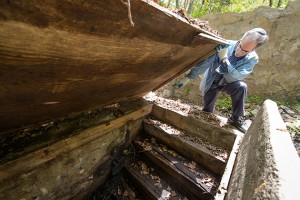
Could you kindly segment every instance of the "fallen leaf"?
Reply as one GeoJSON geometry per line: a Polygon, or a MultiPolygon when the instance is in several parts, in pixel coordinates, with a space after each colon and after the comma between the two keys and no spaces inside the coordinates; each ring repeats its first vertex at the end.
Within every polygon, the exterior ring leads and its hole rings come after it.
{"type": "Polygon", "coordinates": [[[163,146],[163,151],[165,152],[169,151],[168,150],[166,146],[163,146]]]}
{"type": "Polygon", "coordinates": [[[156,138],[151,137],[153,138],[151,138],[151,143],[155,144],[156,142],[156,138]]]}
{"type": "Polygon", "coordinates": [[[142,174],[146,175],[149,174],[149,170],[146,164],[144,163],[141,164],[142,174]]]}
{"type": "Polygon", "coordinates": [[[175,157],[178,155],[173,151],[171,150],[168,150],[168,154],[169,153],[175,157]]]}
{"type": "Polygon", "coordinates": [[[131,195],[135,198],[136,196],[135,192],[131,191],[131,195]]]}
{"type": "Polygon", "coordinates": [[[196,167],[196,163],[192,161],[192,163],[189,163],[188,166],[190,169],[195,170],[196,167]]]}
{"type": "Polygon", "coordinates": [[[268,182],[269,181],[264,181],[263,183],[258,186],[255,190],[255,193],[259,192],[268,182]]]}
{"type": "Polygon", "coordinates": [[[151,151],[152,149],[153,148],[149,145],[148,145],[144,147],[144,150],[147,151],[151,151]]]}
{"type": "Polygon", "coordinates": [[[203,181],[203,183],[207,183],[212,181],[212,179],[210,178],[205,178],[203,181]]]}
{"type": "Polygon", "coordinates": [[[129,194],[127,190],[125,190],[123,194],[124,197],[127,197],[129,194]]]}
{"type": "Polygon", "coordinates": [[[163,190],[161,196],[160,200],[161,199],[169,199],[169,198],[171,194],[169,191],[163,190]]]}
{"type": "Polygon", "coordinates": [[[177,193],[176,192],[172,190],[171,193],[171,197],[173,197],[177,196],[177,193]]]}
{"type": "Polygon", "coordinates": [[[160,188],[162,188],[162,187],[161,183],[155,183],[154,185],[160,188]]]}

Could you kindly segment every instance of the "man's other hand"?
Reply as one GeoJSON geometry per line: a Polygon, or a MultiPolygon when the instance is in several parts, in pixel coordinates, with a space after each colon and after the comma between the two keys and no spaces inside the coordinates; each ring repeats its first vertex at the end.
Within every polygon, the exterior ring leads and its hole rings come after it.
{"type": "Polygon", "coordinates": [[[178,89],[183,87],[191,80],[187,77],[183,77],[185,78],[180,79],[180,81],[172,85],[175,89],[178,89]]]}
{"type": "Polygon", "coordinates": [[[218,53],[219,59],[222,61],[228,58],[227,53],[228,55],[228,49],[226,48],[222,48],[224,49],[220,49],[218,53]]]}

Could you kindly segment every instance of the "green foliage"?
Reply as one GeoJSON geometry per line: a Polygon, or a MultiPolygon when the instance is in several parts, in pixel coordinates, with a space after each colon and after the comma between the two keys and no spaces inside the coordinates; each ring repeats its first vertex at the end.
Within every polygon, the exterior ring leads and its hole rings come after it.
{"type": "Polygon", "coordinates": [[[299,114],[300,112],[300,104],[295,104],[294,107],[296,109],[299,114]]]}
{"type": "Polygon", "coordinates": [[[185,96],[188,96],[190,93],[190,88],[186,88],[185,91],[185,96]]]}
{"type": "MultiPolygon", "coordinates": [[[[220,110],[225,110],[223,109],[230,110],[231,108],[231,104],[232,104],[230,96],[226,96],[228,95],[225,96],[220,98],[216,101],[216,108],[220,110]]],[[[248,96],[246,100],[246,103],[250,104],[250,109],[257,105],[261,106],[264,100],[265,99],[261,99],[259,96],[255,95],[251,95],[253,96],[248,96]]],[[[299,112],[300,114],[300,104],[298,103],[283,101],[275,101],[278,105],[278,106],[282,105],[293,109],[299,112]]],[[[186,93],[189,93],[189,91],[186,91],[186,93]]]]}
{"type": "Polygon", "coordinates": [[[200,17],[200,16],[212,13],[238,12],[244,12],[251,11],[256,8],[260,6],[270,6],[270,2],[272,2],[272,6],[270,7],[277,8],[285,8],[288,3],[288,0],[283,0],[281,1],[281,5],[279,7],[278,5],[280,1],[278,0],[269,1],[267,0],[211,0],[204,0],[206,1],[200,0],[201,1],[196,0],[159,0],[159,4],[162,6],[167,7],[171,10],[175,8],[176,8],[176,1],[178,2],[180,8],[184,8],[186,11],[191,10],[191,17],[196,18],[200,17]],[[192,8],[189,8],[189,5],[192,5],[192,8]],[[188,5],[184,3],[189,2],[188,5]]]}
{"type": "Polygon", "coordinates": [[[167,1],[162,0],[158,0],[158,4],[163,7],[166,7],[167,5],[167,1]]]}
{"type": "Polygon", "coordinates": [[[251,96],[248,96],[246,100],[246,103],[254,104],[258,105],[260,105],[264,102],[263,101],[259,96],[255,95],[251,96]]]}
{"type": "Polygon", "coordinates": [[[216,102],[216,109],[220,111],[227,111],[231,110],[232,103],[231,98],[230,96],[226,96],[223,98],[219,98],[216,102]]]}
{"type": "MultiPolygon", "coordinates": [[[[221,98],[219,98],[216,102],[216,109],[220,111],[229,111],[231,108],[232,104],[231,97],[226,95],[225,97],[221,98]]],[[[259,96],[255,95],[251,96],[248,96],[245,102],[250,104],[248,109],[251,115],[251,111],[254,110],[256,105],[260,105],[264,102],[263,101],[259,96]]]]}
{"type": "Polygon", "coordinates": [[[245,118],[249,119],[253,119],[256,115],[259,109],[258,109],[259,107],[257,106],[261,106],[264,100],[262,100],[259,96],[255,95],[251,95],[253,96],[248,96],[246,99],[246,103],[249,104],[245,107],[247,107],[245,110],[245,118]]]}

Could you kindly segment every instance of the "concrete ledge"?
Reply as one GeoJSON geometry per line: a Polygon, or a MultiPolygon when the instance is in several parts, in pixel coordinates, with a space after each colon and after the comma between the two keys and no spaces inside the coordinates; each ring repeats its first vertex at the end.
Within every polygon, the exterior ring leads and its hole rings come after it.
{"type": "Polygon", "coordinates": [[[227,150],[231,150],[236,137],[240,133],[234,130],[230,127],[223,126],[227,122],[219,116],[214,115],[210,115],[202,111],[198,111],[200,112],[198,118],[187,113],[182,114],[178,112],[167,109],[169,108],[164,108],[159,105],[154,104],[153,109],[151,114],[161,120],[179,129],[187,132],[201,137],[210,142],[227,150]],[[200,118],[201,115],[207,118],[200,118]]]}
{"type": "Polygon", "coordinates": [[[299,181],[300,179],[300,160],[297,155],[290,136],[282,119],[279,113],[276,103],[270,100],[266,100],[248,131],[245,135],[240,147],[240,148],[232,175],[226,199],[270,199],[291,200],[300,199],[299,181]]]}

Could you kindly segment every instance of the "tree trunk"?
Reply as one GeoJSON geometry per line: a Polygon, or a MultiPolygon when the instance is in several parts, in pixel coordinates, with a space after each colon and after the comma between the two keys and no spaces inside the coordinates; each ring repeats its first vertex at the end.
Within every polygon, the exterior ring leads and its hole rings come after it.
{"type": "Polygon", "coordinates": [[[281,7],[282,3],[282,0],[279,0],[278,3],[278,7],[277,5],[278,8],[281,7]]]}
{"type": "Polygon", "coordinates": [[[188,16],[189,14],[190,16],[193,11],[195,0],[190,0],[189,6],[187,12],[188,16]]]}
{"type": "Polygon", "coordinates": [[[190,0],[185,0],[184,5],[184,9],[187,11],[189,7],[190,3],[190,0]]]}
{"type": "Polygon", "coordinates": [[[176,8],[179,9],[180,8],[180,4],[179,0],[176,0],[176,8]]]}
{"type": "Polygon", "coordinates": [[[269,5],[271,8],[273,4],[273,0],[269,0],[269,5]]]}
{"type": "Polygon", "coordinates": [[[167,6],[166,6],[168,9],[172,0],[168,0],[167,6]]]}

